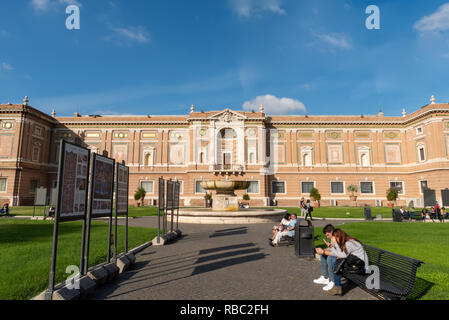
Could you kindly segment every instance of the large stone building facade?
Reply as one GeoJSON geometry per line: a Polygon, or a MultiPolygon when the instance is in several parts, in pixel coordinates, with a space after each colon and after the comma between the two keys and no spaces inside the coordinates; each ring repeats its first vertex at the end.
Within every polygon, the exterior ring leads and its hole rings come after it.
{"type": "Polygon", "coordinates": [[[14,205],[32,205],[36,188],[43,186],[49,189],[56,187],[60,140],[64,139],[85,146],[97,153],[105,153],[119,161],[124,161],[130,168],[130,204],[137,188],[142,187],[147,190],[146,204],[156,204],[158,195],[157,180],[161,177],[182,181],[181,206],[203,206],[204,193],[199,182],[206,179],[227,179],[252,181],[248,192],[253,206],[264,206],[276,203],[280,206],[297,206],[301,197],[308,197],[311,188],[316,187],[322,195],[321,205],[336,206],[352,205],[347,187],[352,184],[359,187],[357,205],[386,206],[386,190],[392,187],[399,190],[399,204],[407,204],[413,200],[416,206],[423,206],[423,189],[428,188],[436,190],[437,199],[442,201],[442,190],[449,187],[449,104],[437,104],[433,98],[431,103],[411,114],[397,117],[384,117],[382,112],[375,116],[270,116],[265,114],[263,106],[256,112],[225,110],[213,112],[199,112],[192,106],[190,114],[178,116],[90,116],[59,117],[47,115],[29,106],[27,97],[22,105],[0,104],[0,203],[8,202],[14,205]]]}

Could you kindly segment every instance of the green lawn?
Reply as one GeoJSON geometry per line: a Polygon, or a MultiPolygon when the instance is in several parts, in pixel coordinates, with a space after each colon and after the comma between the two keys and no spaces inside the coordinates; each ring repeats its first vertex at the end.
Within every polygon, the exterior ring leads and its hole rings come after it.
{"type": "MultiPolygon", "coordinates": [[[[360,218],[364,219],[364,207],[322,207],[318,208],[315,208],[313,212],[312,211],[312,216],[316,218],[337,218],[341,219],[352,218],[360,218]]],[[[392,218],[392,209],[384,207],[372,207],[371,210],[373,219],[380,215],[384,218],[392,218]]],[[[301,212],[299,208],[281,208],[288,210],[289,213],[294,213],[299,216],[301,212]]],[[[415,208],[415,216],[420,216],[421,209],[415,208]]]]}
{"type": "MultiPolygon", "coordinates": [[[[131,217],[156,216],[158,211],[158,207],[143,207],[135,208],[134,206],[130,206],[132,207],[129,207],[129,216],[131,217]]],[[[10,211],[10,215],[13,216],[33,216],[33,207],[13,207],[10,211]]],[[[44,212],[44,208],[42,207],[36,207],[35,211],[35,215],[38,216],[43,216],[44,212]]]]}
{"type": "MultiPolygon", "coordinates": [[[[314,209],[312,216],[318,218],[336,218],[340,219],[355,218],[364,218],[364,207],[321,207],[314,209]]],[[[129,206],[129,216],[135,218],[149,216],[156,216],[158,212],[158,207],[141,207],[137,208],[133,206],[129,206]]],[[[33,207],[15,207],[11,209],[10,214],[14,216],[33,216],[33,207]]],[[[371,207],[373,219],[378,215],[382,215],[383,218],[392,218],[392,209],[381,207],[371,207]]],[[[260,208],[263,209],[284,209],[291,213],[295,213],[300,215],[300,209],[291,207],[281,208],[276,207],[276,208],[270,207],[272,208],[260,208]]],[[[36,216],[42,216],[45,209],[40,207],[36,209],[36,216]]],[[[415,211],[415,216],[419,216],[421,209],[416,208],[415,211]]]]}
{"type": "MultiPolygon", "coordinates": [[[[0,224],[0,255],[2,263],[0,265],[0,300],[18,300],[29,299],[46,289],[48,285],[51,260],[53,229],[53,223],[44,221],[27,221],[8,219],[1,219],[0,224]]],[[[70,275],[64,274],[67,266],[74,265],[79,266],[80,260],[81,234],[81,222],[60,223],[56,277],[56,284],[63,281],[70,275]]],[[[89,267],[106,261],[108,225],[102,222],[93,222],[91,232],[91,242],[89,267]]],[[[153,239],[158,231],[154,229],[139,228],[129,227],[129,249],[134,248],[153,239]]],[[[124,252],[124,227],[118,226],[118,252],[124,252]]]]}
{"type": "MultiPolygon", "coordinates": [[[[409,299],[436,300],[449,300],[449,265],[448,252],[449,224],[429,223],[401,223],[379,222],[364,222],[362,223],[348,223],[341,226],[348,234],[358,239],[365,244],[406,256],[426,262],[418,270],[415,287],[409,299]]],[[[322,228],[315,228],[316,246],[323,245],[322,237],[323,239],[322,228]]]]}

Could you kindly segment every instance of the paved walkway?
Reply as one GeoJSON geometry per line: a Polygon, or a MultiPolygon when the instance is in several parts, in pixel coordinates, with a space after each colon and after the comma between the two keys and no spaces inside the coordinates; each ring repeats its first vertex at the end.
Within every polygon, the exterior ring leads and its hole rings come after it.
{"type": "MultiPolygon", "coordinates": [[[[119,281],[102,287],[90,298],[96,300],[110,299],[123,300],[290,300],[327,300],[331,299],[346,300],[369,300],[374,298],[358,288],[352,288],[342,297],[333,297],[324,292],[321,285],[316,285],[311,281],[320,276],[320,263],[316,261],[308,261],[299,259],[295,256],[293,247],[273,248],[267,244],[272,225],[190,225],[184,224],[179,226],[183,233],[183,238],[172,244],[162,247],[149,247],[138,255],[136,266],[121,277],[119,281]]],[[[130,226],[153,227],[157,226],[157,220],[153,217],[130,220],[130,226]]],[[[322,226],[328,222],[316,221],[314,226],[322,226]]]]}

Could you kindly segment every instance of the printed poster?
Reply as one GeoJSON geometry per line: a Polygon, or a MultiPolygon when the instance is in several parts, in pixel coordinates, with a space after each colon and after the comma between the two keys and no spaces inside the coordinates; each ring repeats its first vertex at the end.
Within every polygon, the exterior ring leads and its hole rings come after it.
{"type": "Polygon", "coordinates": [[[82,219],[86,216],[87,208],[86,202],[87,200],[87,190],[88,176],[89,158],[90,154],[89,150],[69,143],[64,142],[65,144],[65,151],[63,155],[63,169],[61,183],[60,208],[59,210],[60,218],[78,218],[82,219]]]}
{"type": "Polygon", "coordinates": [[[118,163],[117,168],[117,191],[116,195],[117,199],[116,203],[116,210],[117,214],[128,214],[128,205],[129,183],[129,168],[118,163]]]}
{"type": "Polygon", "coordinates": [[[92,182],[92,216],[108,216],[112,214],[113,191],[114,183],[114,171],[115,161],[111,159],[97,155],[95,155],[94,160],[93,166],[94,166],[92,182]]]}

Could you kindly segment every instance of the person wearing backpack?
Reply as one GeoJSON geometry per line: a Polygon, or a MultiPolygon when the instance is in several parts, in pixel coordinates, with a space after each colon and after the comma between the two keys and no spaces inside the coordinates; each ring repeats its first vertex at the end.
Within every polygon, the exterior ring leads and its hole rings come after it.
{"type": "Polygon", "coordinates": [[[314,209],[315,208],[311,205],[310,200],[307,200],[305,208],[306,212],[305,219],[307,220],[308,217],[310,217],[310,220],[313,221],[312,214],[312,213],[314,209]]]}

